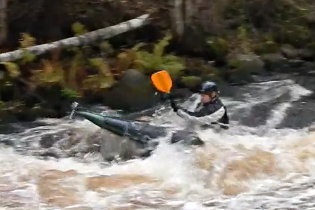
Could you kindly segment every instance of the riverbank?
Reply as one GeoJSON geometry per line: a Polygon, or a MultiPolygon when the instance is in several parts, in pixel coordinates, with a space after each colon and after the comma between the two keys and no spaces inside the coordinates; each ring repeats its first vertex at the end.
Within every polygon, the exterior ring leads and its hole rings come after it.
{"type": "MultiPolygon", "coordinates": [[[[268,76],[283,73],[313,77],[315,68],[314,30],[312,26],[314,22],[313,12],[314,3],[306,1],[287,1],[283,0],[275,2],[259,1],[249,3],[233,0],[209,2],[203,1],[191,6],[183,25],[173,25],[177,19],[172,14],[182,14],[182,8],[162,3],[155,3],[150,1],[125,3],[121,1],[78,1],[75,8],[69,6],[70,1],[63,1],[61,6],[53,2],[43,4],[28,14],[21,13],[18,17],[12,16],[22,9],[20,3],[14,2],[9,5],[8,21],[10,25],[7,46],[3,44],[3,51],[10,49],[23,48],[81,34],[134,18],[144,13],[149,13],[151,22],[142,28],[122,34],[112,38],[80,47],[73,47],[50,52],[38,57],[26,52],[22,59],[1,64],[0,87],[0,122],[27,121],[42,117],[61,117],[67,114],[72,101],[79,101],[84,104],[99,104],[131,112],[149,108],[161,101],[150,82],[149,75],[157,70],[166,69],[172,74],[176,88],[185,93],[177,96],[185,96],[196,89],[202,81],[210,79],[216,81],[221,86],[241,85],[256,81],[257,76],[268,76]],[[44,12],[51,8],[49,15],[44,12]],[[49,26],[49,30],[44,30],[45,26],[49,26]]],[[[185,5],[190,5],[188,0],[185,5]]],[[[24,6],[30,6],[26,2],[24,6]]]]}

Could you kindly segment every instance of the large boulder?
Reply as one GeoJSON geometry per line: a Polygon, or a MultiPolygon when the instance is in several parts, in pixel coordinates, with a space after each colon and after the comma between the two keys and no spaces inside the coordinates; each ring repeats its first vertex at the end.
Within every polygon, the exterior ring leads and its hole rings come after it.
{"type": "Polygon", "coordinates": [[[303,60],[312,61],[314,60],[314,54],[313,50],[307,48],[297,49],[290,45],[286,44],[281,47],[281,52],[283,56],[289,59],[293,59],[294,60],[299,59],[303,60]]]}
{"type": "Polygon", "coordinates": [[[266,70],[271,71],[285,71],[288,67],[288,62],[287,58],[285,58],[282,54],[278,53],[272,53],[268,54],[265,54],[261,56],[262,60],[264,61],[266,70]]]}
{"type": "MultiPolygon", "coordinates": [[[[264,61],[266,70],[274,72],[286,73],[290,73],[307,74],[312,71],[313,71],[315,67],[315,63],[313,62],[301,59],[288,59],[282,55],[278,53],[274,54],[268,54],[262,55],[262,60],[264,61]]],[[[308,53],[305,51],[300,51],[299,49],[299,55],[296,56],[302,56],[301,52],[303,52],[308,53]]]]}
{"type": "Polygon", "coordinates": [[[289,59],[297,59],[299,56],[299,50],[295,48],[291,45],[285,44],[287,45],[283,45],[280,50],[283,56],[284,56],[289,59]]]}
{"type": "Polygon", "coordinates": [[[139,71],[134,69],[130,69],[125,72],[122,77],[118,84],[111,89],[106,92],[104,98],[104,104],[113,107],[117,109],[121,109],[129,111],[137,111],[151,107],[159,101],[159,97],[155,93],[156,91],[149,78],[139,71]]]}
{"type": "Polygon", "coordinates": [[[254,54],[238,54],[238,55],[230,57],[228,60],[228,65],[230,69],[228,71],[228,78],[230,82],[249,82],[253,80],[252,77],[253,74],[259,74],[264,73],[264,63],[259,56],[258,56],[254,54]]]}

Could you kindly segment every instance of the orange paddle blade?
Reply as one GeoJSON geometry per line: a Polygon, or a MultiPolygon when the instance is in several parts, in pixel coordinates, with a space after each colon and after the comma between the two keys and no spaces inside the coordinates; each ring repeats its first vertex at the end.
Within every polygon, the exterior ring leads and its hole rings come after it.
{"type": "Polygon", "coordinates": [[[170,93],[172,86],[172,80],[168,72],[164,70],[159,71],[151,75],[151,79],[153,83],[156,88],[157,89],[162,92],[166,93],[170,93]]]}

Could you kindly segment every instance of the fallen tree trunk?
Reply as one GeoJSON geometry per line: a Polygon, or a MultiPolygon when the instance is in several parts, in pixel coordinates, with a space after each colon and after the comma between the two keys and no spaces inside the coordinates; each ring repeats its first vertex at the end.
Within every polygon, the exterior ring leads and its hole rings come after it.
{"type": "Polygon", "coordinates": [[[145,14],[134,19],[129,20],[116,25],[101,29],[96,30],[79,36],[73,37],[68,38],[50,43],[38,45],[26,48],[13,51],[0,54],[0,62],[7,61],[14,61],[23,58],[25,51],[31,52],[36,55],[40,55],[46,52],[54,49],[67,47],[74,46],[79,46],[88,44],[93,42],[110,38],[123,33],[143,26],[149,23],[149,15],[145,14]]]}

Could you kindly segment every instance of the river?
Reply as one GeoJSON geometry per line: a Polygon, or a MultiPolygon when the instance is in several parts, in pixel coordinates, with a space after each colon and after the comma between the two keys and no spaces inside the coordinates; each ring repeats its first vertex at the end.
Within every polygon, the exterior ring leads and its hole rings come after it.
{"type": "MultiPolygon", "coordinates": [[[[94,210],[109,209],[113,210],[134,209],[180,209],[187,210],[210,209],[229,209],[233,210],[258,209],[315,209],[314,197],[315,171],[314,163],[315,153],[315,135],[311,130],[314,113],[305,113],[306,99],[313,92],[289,79],[281,79],[258,82],[235,88],[235,93],[222,99],[228,108],[231,119],[231,127],[228,131],[218,132],[210,130],[198,132],[200,136],[206,143],[204,147],[186,147],[164,143],[167,138],[161,139],[161,143],[149,158],[123,161],[104,162],[98,151],[98,146],[94,138],[88,138],[99,129],[86,120],[52,119],[41,119],[31,123],[19,123],[8,126],[0,135],[0,198],[0,210],[41,209],[94,210]],[[298,117],[310,115],[307,121],[298,117]]],[[[160,107],[153,119],[153,123],[172,123],[180,126],[182,122],[169,108],[160,107]]]]}

